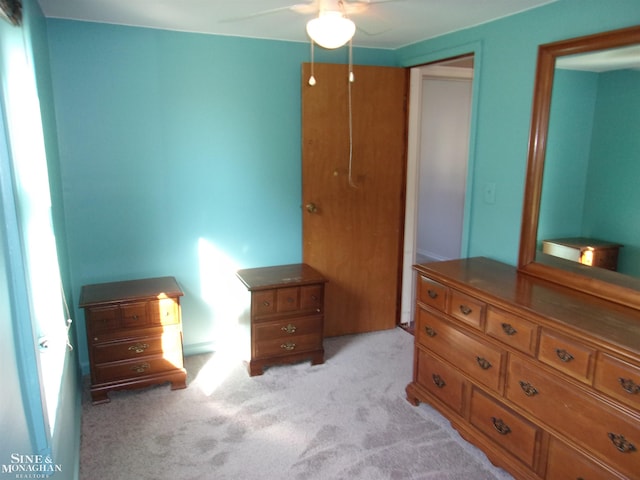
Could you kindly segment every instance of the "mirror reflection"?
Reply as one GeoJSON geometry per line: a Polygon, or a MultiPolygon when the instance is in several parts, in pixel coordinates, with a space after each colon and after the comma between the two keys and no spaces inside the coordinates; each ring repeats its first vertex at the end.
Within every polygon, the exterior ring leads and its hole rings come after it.
{"type": "Polygon", "coordinates": [[[536,259],[546,254],[640,278],[640,45],[582,54],[557,57],[555,65],[536,245],[536,259]]]}

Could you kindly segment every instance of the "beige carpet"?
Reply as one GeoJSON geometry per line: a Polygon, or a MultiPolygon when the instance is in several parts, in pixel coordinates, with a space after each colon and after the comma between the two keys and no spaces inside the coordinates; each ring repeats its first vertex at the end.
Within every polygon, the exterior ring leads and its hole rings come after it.
{"type": "Polygon", "coordinates": [[[189,388],[172,392],[167,385],[129,392],[112,392],[110,404],[91,406],[86,391],[83,402],[80,476],[84,480],[103,479],[268,480],[291,479],[328,479],[363,480],[390,479],[503,480],[512,478],[490,464],[481,452],[464,441],[439,414],[425,404],[415,408],[406,401],[404,389],[411,378],[413,337],[402,329],[325,339],[326,363],[313,367],[308,363],[267,368],[263,376],[249,377],[242,362],[229,355],[217,354],[188,357],[189,388]]]}

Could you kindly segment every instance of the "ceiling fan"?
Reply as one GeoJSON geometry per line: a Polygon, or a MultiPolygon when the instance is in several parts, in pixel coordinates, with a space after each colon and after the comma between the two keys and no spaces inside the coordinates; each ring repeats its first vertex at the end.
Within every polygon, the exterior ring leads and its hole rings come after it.
{"type": "Polygon", "coordinates": [[[370,12],[370,7],[375,4],[397,2],[406,0],[310,0],[305,3],[298,3],[287,6],[266,10],[243,16],[226,19],[226,22],[247,20],[256,17],[288,11],[303,15],[316,15],[307,24],[307,33],[314,42],[325,48],[332,49],[337,48],[347,43],[353,36],[356,29],[367,35],[377,35],[389,30],[389,26],[381,22],[379,18],[376,27],[364,29],[361,25],[356,26],[351,17],[367,14],[371,18],[376,16],[370,12]]]}

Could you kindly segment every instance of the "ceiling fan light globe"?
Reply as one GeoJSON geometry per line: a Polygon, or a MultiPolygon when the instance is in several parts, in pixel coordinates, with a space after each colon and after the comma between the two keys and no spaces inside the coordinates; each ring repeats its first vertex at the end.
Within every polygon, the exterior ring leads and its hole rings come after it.
{"type": "Polygon", "coordinates": [[[344,17],[340,12],[329,11],[327,12],[322,12],[318,17],[311,20],[307,23],[306,29],[309,36],[315,43],[322,47],[329,49],[334,49],[343,46],[352,38],[355,33],[356,28],[354,23],[349,19],[344,17]]]}

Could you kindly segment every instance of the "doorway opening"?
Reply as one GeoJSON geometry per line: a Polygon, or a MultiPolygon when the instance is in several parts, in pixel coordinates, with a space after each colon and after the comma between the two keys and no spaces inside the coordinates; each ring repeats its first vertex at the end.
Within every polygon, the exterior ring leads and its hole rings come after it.
{"type": "Polygon", "coordinates": [[[400,326],[413,332],[413,319],[416,287],[415,274],[412,268],[413,264],[461,258],[466,255],[467,247],[466,221],[470,132],[472,105],[474,62],[474,55],[470,54],[412,68],[410,72],[410,94],[405,223],[400,326]]]}

